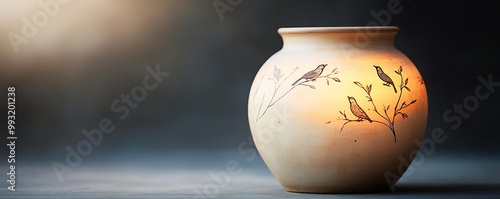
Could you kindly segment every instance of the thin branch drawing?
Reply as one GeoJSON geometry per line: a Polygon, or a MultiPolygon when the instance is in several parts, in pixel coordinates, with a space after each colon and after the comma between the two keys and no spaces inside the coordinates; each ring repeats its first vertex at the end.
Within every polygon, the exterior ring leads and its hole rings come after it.
{"type": "Polygon", "coordinates": [[[285,76],[278,67],[275,66],[273,76],[267,79],[273,81],[274,85],[273,93],[267,105],[264,105],[263,101],[265,97],[265,93],[262,99],[260,106],[257,112],[257,116],[256,121],[262,118],[270,107],[271,107],[279,101],[290,92],[294,89],[299,86],[306,86],[312,89],[317,89],[314,85],[308,83],[310,82],[314,82],[318,79],[322,78],[326,79],[327,85],[330,85],[330,79],[336,82],[341,82],[339,78],[332,76],[338,74],[337,68],[333,69],[332,72],[327,75],[321,76],[322,73],[327,64],[320,64],[317,68],[304,74],[299,79],[295,81],[289,89],[281,95],[277,97],[277,94],[280,89],[285,81],[297,71],[299,67],[295,67],[293,71],[289,75],[285,76]]]}
{"type": "MultiPolygon", "coordinates": [[[[340,131],[341,133],[347,123],[354,122],[361,122],[364,120],[357,118],[359,119],[348,119],[346,113],[345,115],[345,111],[340,111],[339,110],[340,114],[345,118],[341,120],[346,120],[346,121],[342,126],[340,131]]],[[[379,123],[386,126],[390,128],[390,126],[385,123],[381,121],[375,120],[371,120],[371,123],[379,123]]],[[[329,121],[328,123],[330,123],[329,121]]]]}
{"type": "MultiPolygon", "coordinates": [[[[348,119],[344,109],[344,111],[339,111],[343,118],[338,119],[347,121],[341,126],[340,133],[348,123],[355,122],[369,121],[371,123],[378,123],[382,124],[390,129],[393,135],[395,144],[397,140],[396,137],[395,124],[395,120],[397,115],[401,115],[404,120],[409,117],[403,110],[416,102],[416,100],[413,100],[408,103],[405,101],[400,104],[402,95],[404,90],[411,92],[410,88],[407,86],[409,81],[408,77],[405,80],[402,73],[403,69],[401,65],[399,69],[394,72],[400,77],[399,93],[398,98],[393,108],[392,114],[388,113],[392,105],[382,105],[382,112],[378,109],[371,94],[372,88],[372,84],[364,86],[361,82],[355,81],[354,84],[363,89],[367,95],[366,97],[373,107],[372,111],[376,113],[383,120],[374,120],[369,117],[359,105],[354,97],[348,96],[351,112],[359,119],[348,119]]],[[[377,74],[381,80],[385,82],[384,85],[388,86],[392,86],[396,88],[392,80],[388,75],[383,72],[382,68],[378,66],[373,66],[377,69],[377,74]]],[[[395,89],[395,94],[398,91],[395,89]]]]}

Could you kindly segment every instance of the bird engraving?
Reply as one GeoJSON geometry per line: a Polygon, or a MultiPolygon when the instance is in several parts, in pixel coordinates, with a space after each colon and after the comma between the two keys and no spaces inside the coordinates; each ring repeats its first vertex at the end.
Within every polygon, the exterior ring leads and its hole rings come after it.
{"type": "Polygon", "coordinates": [[[317,68],[306,73],[300,78],[293,83],[292,86],[295,86],[300,80],[305,79],[307,81],[314,81],[320,76],[324,69],[327,65],[328,64],[320,64],[317,68]]]}
{"type": "Polygon", "coordinates": [[[348,99],[350,103],[350,109],[353,114],[357,117],[358,117],[359,122],[360,121],[364,119],[369,121],[371,123],[372,121],[366,113],[358,104],[355,98],[353,97],[347,96],[348,99]]]}
{"type": "Polygon", "coordinates": [[[397,93],[397,91],[394,84],[393,80],[385,73],[384,72],[380,66],[378,66],[374,65],[374,66],[376,69],[378,76],[381,80],[385,82],[384,85],[388,86],[392,85],[392,86],[394,89],[395,93],[397,93]]]}
{"type": "MultiPolygon", "coordinates": [[[[339,132],[342,132],[345,126],[350,123],[358,123],[366,120],[372,123],[382,124],[388,128],[389,128],[394,138],[394,142],[396,143],[396,116],[401,115],[402,119],[406,119],[410,116],[404,110],[418,101],[414,99],[409,102],[401,100],[404,91],[412,92],[408,86],[409,78],[403,76],[403,67],[401,66],[398,68],[400,69],[393,71],[400,77],[394,80],[400,80],[398,87],[400,91],[395,102],[395,104],[383,105],[383,109],[377,109],[376,101],[373,97],[387,98],[389,96],[381,95],[372,95],[372,84],[363,85],[358,81],[354,81],[353,83],[364,91],[369,102],[374,107],[366,110],[376,113],[377,117],[373,121],[359,105],[354,97],[347,96],[350,104],[350,109],[352,113],[356,118],[350,119],[346,114],[345,110],[338,112],[344,117],[339,119],[345,121],[339,132]],[[375,120],[378,118],[382,118],[382,120],[375,120]],[[390,110],[392,106],[392,112],[390,110]]],[[[373,65],[377,70],[378,77],[383,80],[385,86],[393,87],[395,92],[398,93],[392,80],[382,69],[380,66],[373,65]]],[[[389,90],[385,91],[390,93],[389,90]]]]}

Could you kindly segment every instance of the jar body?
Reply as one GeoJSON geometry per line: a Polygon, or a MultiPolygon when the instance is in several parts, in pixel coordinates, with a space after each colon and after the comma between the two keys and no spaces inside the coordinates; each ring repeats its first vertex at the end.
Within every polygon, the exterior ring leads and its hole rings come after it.
{"type": "Polygon", "coordinates": [[[278,30],[284,39],[284,47],[266,61],[259,71],[255,78],[249,95],[248,116],[253,139],[262,158],[273,174],[288,191],[299,192],[327,193],[369,192],[389,189],[405,171],[418,151],[420,141],[424,134],[427,118],[427,95],[423,79],[414,64],[402,53],[393,46],[393,39],[398,29],[393,27],[363,28],[287,28],[278,30]]]}

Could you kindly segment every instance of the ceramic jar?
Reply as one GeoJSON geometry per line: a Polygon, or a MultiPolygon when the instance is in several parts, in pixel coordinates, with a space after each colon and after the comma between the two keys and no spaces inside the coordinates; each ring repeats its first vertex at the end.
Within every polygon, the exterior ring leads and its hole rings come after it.
{"type": "Polygon", "coordinates": [[[272,173],[288,191],[297,192],[328,193],[364,192],[387,190],[400,178],[417,152],[426,127],[428,103],[425,84],[415,65],[401,52],[394,47],[394,38],[399,29],[395,27],[318,27],[316,28],[280,28],[278,32],[283,40],[283,48],[267,60],[257,73],[251,88],[248,105],[248,117],[253,139],[260,154],[272,173]]]}

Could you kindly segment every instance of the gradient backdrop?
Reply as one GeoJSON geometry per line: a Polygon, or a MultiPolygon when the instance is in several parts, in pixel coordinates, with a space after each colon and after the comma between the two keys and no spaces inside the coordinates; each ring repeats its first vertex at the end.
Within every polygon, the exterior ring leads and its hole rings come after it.
{"type": "MultiPolygon", "coordinates": [[[[16,117],[18,168],[35,166],[44,170],[48,182],[58,181],[51,168],[52,161],[65,162],[66,146],[74,147],[85,138],[81,131],[97,128],[102,118],[110,118],[117,129],[104,136],[103,142],[93,150],[73,172],[65,176],[70,177],[81,169],[104,165],[119,168],[129,167],[143,170],[151,167],[204,168],[222,168],[231,156],[238,155],[237,147],[250,136],[247,119],[247,98],[253,78],[263,63],[281,48],[282,42],[276,30],[281,27],[326,26],[362,26],[377,19],[372,13],[387,9],[388,0],[366,1],[316,1],[242,0],[241,4],[231,6],[226,0],[219,0],[232,8],[219,16],[211,0],[127,1],[72,1],[53,9],[46,22],[33,33],[26,43],[19,44],[17,54],[6,36],[12,32],[21,36],[25,17],[30,23],[36,13],[45,12],[36,1],[21,1],[5,0],[0,3],[0,90],[5,99],[8,86],[16,86],[16,117]],[[110,105],[123,94],[129,94],[134,87],[142,85],[143,79],[148,73],[145,67],[150,66],[154,69],[156,65],[169,74],[156,88],[147,92],[147,96],[132,109],[124,120],[118,119],[122,112],[115,113],[110,105]]],[[[436,154],[476,157],[498,156],[500,150],[499,113],[500,87],[496,88],[455,130],[443,118],[443,113],[475,93],[475,88],[479,85],[478,76],[486,77],[491,73],[493,81],[500,81],[500,73],[494,71],[499,65],[498,8],[490,1],[454,1],[446,2],[401,0],[402,12],[384,20],[400,28],[394,44],[416,64],[426,82],[429,98],[429,117],[426,136],[435,128],[442,128],[449,136],[446,142],[436,146],[436,154]]],[[[0,169],[7,172],[7,147],[3,144],[1,148],[0,169]]],[[[6,122],[0,121],[2,143],[6,143],[6,122]]],[[[268,172],[258,156],[252,163],[268,172]]],[[[6,104],[0,106],[6,120],[6,104]]],[[[7,186],[5,180],[0,180],[1,189],[7,186]]],[[[496,164],[490,166],[498,171],[500,167],[496,164]]],[[[43,175],[34,170],[30,175],[43,175]]],[[[20,177],[19,184],[28,182],[20,177]]]]}

